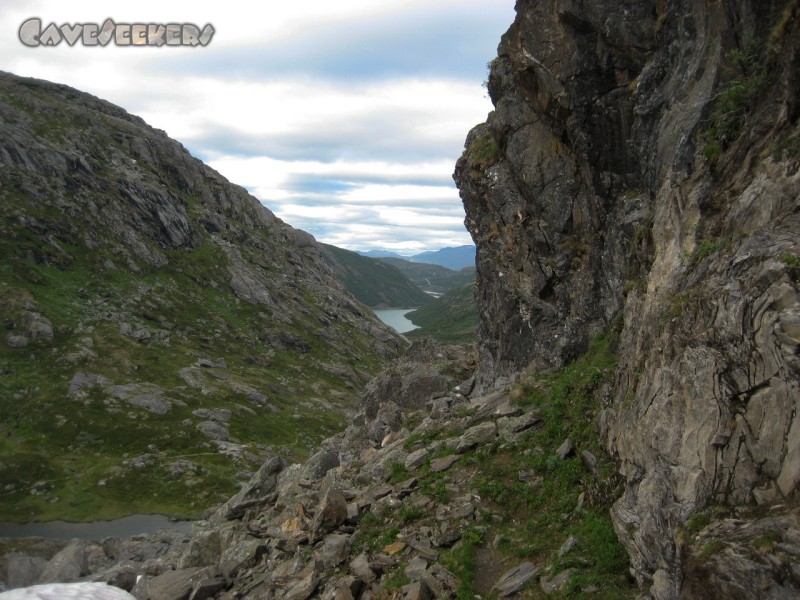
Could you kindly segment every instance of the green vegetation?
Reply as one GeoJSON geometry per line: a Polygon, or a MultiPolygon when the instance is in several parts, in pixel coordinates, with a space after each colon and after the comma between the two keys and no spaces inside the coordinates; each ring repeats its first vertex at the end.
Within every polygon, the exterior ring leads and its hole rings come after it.
{"type": "Polygon", "coordinates": [[[410,475],[404,464],[398,462],[394,462],[389,465],[390,470],[389,473],[390,478],[389,479],[391,483],[398,483],[408,479],[410,475]]]}
{"type": "Polygon", "coordinates": [[[788,252],[784,252],[779,255],[779,259],[787,266],[792,269],[797,269],[800,265],[800,256],[788,252]]]}
{"type": "MultiPolygon", "coordinates": [[[[600,447],[592,427],[599,408],[594,398],[595,392],[614,376],[616,334],[612,332],[595,339],[587,353],[569,365],[552,373],[536,376],[517,401],[522,405],[534,405],[542,418],[543,426],[525,435],[515,447],[491,449],[478,453],[475,479],[480,495],[493,500],[492,512],[503,516],[495,534],[500,536],[500,551],[539,564],[550,565],[554,574],[571,567],[580,567],[578,576],[574,577],[563,591],[547,597],[566,598],[634,598],[637,592],[627,576],[627,555],[616,537],[608,512],[614,493],[614,465],[600,447]],[[591,475],[578,456],[570,456],[561,461],[554,452],[567,437],[577,450],[592,452],[598,459],[596,476],[591,475]],[[558,550],[571,534],[579,540],[578,548],[558,558],[558,550]],[[530,474],[522,481],[521,473],[530,474]]],[[[539,589],[531,590],[531,597],[543,597],[539,589]]]]}
{"type": "Polygon", "coordinates": [[[442,563],[459,579],[459,585],[456,591],[456,599],[461,600],[473,600],[476,596],[475,582],[477,566],[476,558],[479,548],[485,543],[485,528],[470,526],[462,535],[460,543],[447,553],[443,558],[442,563]]]}
{"type": "Polygon", "coordinates": [[[709,238],[707,237],[700,240],[690,258],[690,264],[695,265],[704,259],[725,249],[731,246],[733,241],[730,237],[718,238],[709,238]]]}
{"type": "Polygon", "coordinates": [[[382,260],[365,257],[355,252],[320,243],[323,253],[323,257],[349,292],[358,300],[367,306],[374,307],[411,308],[431,303],[433,298],[421,290],[398,269],[382,260]]]}
{"type": "Polygon", "coordinates": [[[427,336],[431,336],[445,343],[464,344],[474,342],[478,325],[478,316],[477,307],[474,295],[474,284],[470,283],[445,294],[434,302],[407,314],[406,317],[420,328],[405,334],[411,339],[427,336]]]}
{"type": "MultiPolygon", "coordinates": [[[[534,377],[534,383],[525,388],[525,394],[517,401],[522,405],[534,405],[539,409],[546,426],[549,442],[558,445],[568,436],[577,446],[600,452],[593,429],[593,425],[596,408],[593,397],[594,391],[602,384],[613,379],[617,361],[614,351],[617,340],[616,330],[597,337],[591,344],[587,353],[566,366],[552,373],[539,374],[534,377]]],[[[537,462],[547,461],[548,457],[539,456],[537,462]]]]}
{"type": "Polygon", "coordinates": [[[745,119],[753,107],[756,99],[768,80],[764,65],[766,54],[764,44],[754,40],[742,48],[734,49],[726,53],[723,68],[728,77],[727,81],[721,85],[709,118],[709,125],[703,133],[707,143],[704,153],[708,160],[716,162],[721,152],[737,138],[741,132],[745,119]]]}
{"type": "Polygon", "coordinates": [[[469,176],[474,179],[479,179],[488,168],[497,163],[500,157],[500,149],[497,143],[488,131],[484,131],[483,133],[475,138],[467,149],[465,155],[468,161],[470,171],[469,176]]]}
{"type": "Polygon", "coordinates": [[[672,319],[680,318],[684,315],[684,311],[695,301],[697,297],[695,291],[689,291],[675,295],[668,300],[665,308],[660,317],[660,323],[662,330],[672,319]]]}
{"type": "MultiPolygon", "coordinates": [[[[212,282],[218,275],[219,256],[214,266],[205,263],[212,250],[202,245],[194,252],[172,252],[168,270],[145,269],[137,275],[111,270],[95,263],[91,253],[64,245],[71,253],[71,265],[61,268],[22,259],[3,263],[0,279],[5,285],[0,311],[5,322],[24,322],[23,305],[34,303],[54,325],[54,343],[35,342],[21,350],[0,343],[0,413],[3,417],[0,451],[2,458],[0,520],[111,518],[135,512],[195,516],[208,506],[226,499],[237,489],[237,471],[257,466],[269,447],[296,459],[344,424],[337,408],[298,402],[312,390],[288,387],[285,374],[302,368],[309,380],[324,381],[329,389],[344,393],[347,388],[319,368],[326,351],[309,343],[310,351],[304,354],[264,345],[259,339],[264,326],[261,306],[234,302],[229,292],[194,285],[193,280],[201,276],[212,282]],[[164,416],[122,404],[98,389],[87,390],[85,397],[67,397],[67,385],[77,370],[85,370],[116,383],[151,383],[163,389],[172,407],[164,416]],[[222,456],[195,426],[199,419],[191,411],[206,407],[231,410],[229,434],[245,451],[240,458],[222,456]],[[144,343],[120,332],[118,325],[106,321],[80,295],[103,298],[103,309],[152,332],[152,338],[144,343]],[[202,370],[197,376],[215,393],[206,396],[187,386],[178,373],[194,364],[199,351],[225,366],[202,370]],[[191,462],[189,470],[176,476],[170,466],[180,458],[191,462]],[[125,299],[147,289],[147,305],[130,304],[125,299]],[[273,408],[265,411],[251,396],[258,389],[273,408]],[[151,456],[142,466],[125,465],[129,458],[151,456]]],[[[11,258],[27,251],[25,242],[4,237],[0,249],[11,258]]],[[[288,327],[298,338],[304,335],[300,328],[288,327]]]]}

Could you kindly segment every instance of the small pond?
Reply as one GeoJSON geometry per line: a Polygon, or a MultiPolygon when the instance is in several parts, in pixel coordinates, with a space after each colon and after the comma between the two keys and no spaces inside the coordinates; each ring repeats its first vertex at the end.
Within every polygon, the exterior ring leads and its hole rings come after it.
{"type": "Polygon", "coordinates": [[[31,537],[39,537],[55,539],[70,539],[74,538],[98,540],[108,537],[126,538],[141,534],[149,534],[164,529],[172,529],[187,533],[192,532],[192,521],[171,521],[168,517],[161,515],[133,515],[119,519],[110,521],[99,521],[84,523],[73,523],[61,521],[17,523],[0,522],[0,537],[12,538],[31,537]]]}

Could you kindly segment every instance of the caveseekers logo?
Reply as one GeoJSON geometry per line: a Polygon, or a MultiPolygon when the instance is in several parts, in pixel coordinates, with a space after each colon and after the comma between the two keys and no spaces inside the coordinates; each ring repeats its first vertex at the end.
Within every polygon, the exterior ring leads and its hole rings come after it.
{"type": "Polygon", "coordinates": [[[111,18],[107,19],[100,25],[95,23],[65,24],[58,26],[53,22],[43,29],[41,18],[29,18],[19,28],[19,38],[22,43],[29,47],[48,46],[57,46],[63,41],[72,46],[79,43],[85,46],[105,46],[111,42],[118,46],[207,46],[216,30],[208,23],[202,30],[194,24],[171,24],[115,23],[111,18]]]}

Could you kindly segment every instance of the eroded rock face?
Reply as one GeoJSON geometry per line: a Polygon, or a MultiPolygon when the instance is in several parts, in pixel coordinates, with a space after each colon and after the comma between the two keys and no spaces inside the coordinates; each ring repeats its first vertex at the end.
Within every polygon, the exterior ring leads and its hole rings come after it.
{"type": "Polygon", "coordinates": [[[697,576],[729,581],[774,577],[771,566],[755,561],[737,570],[732,552],[683,573],[681,527],[693,513],[713,503],[729,506],[784,503],[784,510],[796,503],[800,473],[800,370],[798,366],[800,298],[798,279],[800,183],[797,153],[780,152],[780,140],[798,139],[798,32],[797,3],[732,0],[710,5],[687,2],[519,2],[516,21],[503,37],[487,83],[496,111],[470,133],[454,174],[467,212],[466,223],[478,247],[479,356],[478,383],[483,389],[520,369],[557,367],[585,350],[591,337],[623,314],[619,376],[601,423],[601,432],[629,484],[612,511],[617,531],[629,551],[635,576],[654,598],[672,598],[698,586],[697,576]],[[758,88],[735,108],[714,108],[732,82],[758,88]],[[735,132],[708,131],[716,110],[738,110],[743,114],[735,132]],[[732,50],[745,54],[761,44],[756,64],[738,67],[732,50]]]}

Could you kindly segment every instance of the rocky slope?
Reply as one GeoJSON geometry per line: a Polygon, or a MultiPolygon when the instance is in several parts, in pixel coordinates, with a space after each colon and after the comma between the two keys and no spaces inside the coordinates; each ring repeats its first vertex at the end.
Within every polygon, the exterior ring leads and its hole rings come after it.
{"type": "Polygon", "coordinates": [[[470,359],[460,347],[441,347],[427,339],[415,343],[402,359],[370,383],[363,397],[364,409],[344,432],[325,441],[306,463],[290,465],[276,456],[268,460],[242,490],[197,525],[193,536],[168,533],[134,538],[46,545],[30,540],[0,562],[0,574],[10,586],[79,578],[108,582],[132,591],[141,600],[264,598],[304,600],[308,598],[472,598],[476,595],[552,597],[632,598],[638,591],[626,572],[627,558],[615,535],[608,512],[615,479],[586,420],[593,396],[613,375],[613,334],[595,344],[590,354],[552,377],[530,379],[528,392],[519,387],[466,397],[472,386],[470,359]]]}
{"type": "Polygon", "coordinates": [[[718,3],[674,2],[517,2],[517,18],[502,40],[487,83],[496,110],[470,133],[455,174],[467,213],[466,223],[478,246],[479,389],[487,389],[523,368],[543,370],[567,364],[620,314],[623,319],[617,380],[607,394],[599,431],[627,483],[612,512],[617,532],[629,551],[636,580],[654,598],[795,598],[800,584],[797,550],[800,467],[800,364],[797,353],[800,342],[800,135],[798,124],[800,25],[797,2],[726,0],[718,3]]]}
{"type": "Polygon", "coordinates": [[[0,342],[0,519],[103,518],[137,511],[194,514],[227,497],[277,448],[288,458],[299,456],[345,424],[344,413],[354,410],[361,386],[406,343],[345,292],[323,261],[314,238],[281,222],[258,201],[188,154],[180,144],[116,106],[66,87],[0,73],[0,315],[4,328],[0,342]]]}

